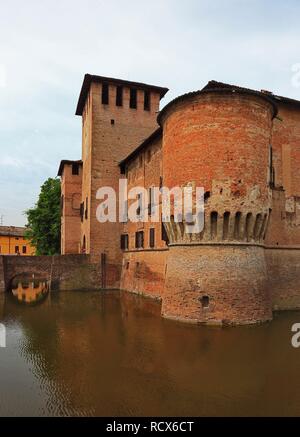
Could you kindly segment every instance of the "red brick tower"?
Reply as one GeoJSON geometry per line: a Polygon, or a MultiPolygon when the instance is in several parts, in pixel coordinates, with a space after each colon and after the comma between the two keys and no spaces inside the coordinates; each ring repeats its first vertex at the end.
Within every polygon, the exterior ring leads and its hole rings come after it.
{"type": "Polygon", "coordinates": [[[122,253],[120,246],[121,225],[117,223],[99,223],[96,218],[96,209],[100,202],[96,197],[96,193],[99,188],[105,186],[113,187],[117,192],[120,176],[119,162],[137,147],[140,142],[151,134],[157,127],[157,115],[160,100],[169,89],[150,85],[93,75],[85,75],[78,103],[76,114],[82,116],[82,154],[83,168],[82,185],[81,250],[101,258],[102,270],[102,287],[118,288],[120,276],[122,259],[122,253]]]}
{"type": "Polygon", "coordinates": [[[213,90],[209,89],[184,95],[174,100],[165,107],[158,118],[163,130],[163,184],[169,188],[189,183],[205,189],[205,226],[201,234],[186,234],[185,227],[173,223],[166,226],[170,242],[162,312],[165,317],[199,322],[218,323],[251,323],[272,319],[271,304],[267,289],[266,267],[263,246],[271,203],[270,148],[272,121],[277,109],[270,99],[252,91],[224,89],[213,90]]]}
{"type": "Polygon", "coordinates": [[[75,254],[79,253],[80,249],[79,245],[80,241],[80,209],[82,186],[82,162],[78,161],[62,160],[57,175],[61,177],[61,254],[75,254]]]}

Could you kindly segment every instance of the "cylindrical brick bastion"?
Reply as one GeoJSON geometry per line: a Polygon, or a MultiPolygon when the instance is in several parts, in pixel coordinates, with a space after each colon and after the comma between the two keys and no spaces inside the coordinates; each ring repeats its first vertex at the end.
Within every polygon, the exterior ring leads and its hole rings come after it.
{"type": "Polygon", "coordinates": [[[266,269],[263,246],[269,218],[271,201],[270,176],[270,148],[272,120],[277,110],[268,98],[253,92],[219,89],[191,93],[180,97],[169,103],[159,115],[159,122],[163,128],[163,185],[171,189],[176,186],[205,187],[205,228],[200,234],[187,234],[185,222],[180,225],[172,221],[165,226],[170,240],[165,287],[163,295],[162,312],[165,317],[195,322],[228,323],[251,323],[265,321],[272,318],[271,304],[266,287],[266,269]]]}

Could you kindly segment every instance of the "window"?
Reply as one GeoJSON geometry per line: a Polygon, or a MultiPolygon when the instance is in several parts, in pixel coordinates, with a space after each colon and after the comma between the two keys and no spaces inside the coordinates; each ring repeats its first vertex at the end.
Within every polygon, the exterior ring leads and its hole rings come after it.
{"type": "Polygon", "coordinates": [[[19,254],[19,246],[15,246],[15,254],[19,254]]]}
{"type": "Polygon", "coordinates": [[[15,240],[19,240],[19,237],[15,237],[15,240]]]}
{"type": "Polygon", "coordinates": [[[148,91],[144,91],[144,110],[149,111],[150,109],[150,92],[148,91]]]}
{"type": "Polygon", "coordinates": [[[154,188],[152,187],[150,187],[148,191],[148,215],[152,215],[154,207],[154,197],[153,192],[154,188]]]}
{"type": "Polygon", "coordinates": [[[163,221],[161,225],[161,230],[162,234],[161,235],[161,239],[166,242],[167,245],[169,243],[169,239],[167,234],[163,221]]]}
{"type": "Polygon", "coordinates": [[[208,308],[209,308],[209,296],[201,296],[203,297],[199,299],[201,303],[203,309],[208,308]]]}
{"type": "Polygon", "coordinates": [[[88,197],[86,197],[86,201],[85,214],[85,219],[89,218],[88,217],[88,197]]]}
{"type": "Polygon", "coordinates": [[[22,248],[22,253],[25,254],[27,253],[27,248],[28,247],[24,246],[22,248]]]}
{"type": "Polygon", "coordinates": [[[130,90],[130,108],[135,109],[137,108],[137,90],[132,88],[130,90]]]}
{"type": "Polygon", "coordinates": [[[162,176],[160,176],[159,185],[160,190],[163,186],[163,180],[162,176]]]}
{"type": "Polygon", "coordinates": [[[115,120],[113,119],[111,119],[111,125],[115,125],[115,120]]]}
{"type": "Polygon", "coordinates": [[[123,87],[121,86],[117,86],[116,91],[116,106],[122,106],[123,104],[123,87]]]}
{"type": "Polygon", "coordinates": [[[128,250],[128,234],[125,234],[121,235],[121,249],[124,250],[128,250]]]}
{"type": "Polygon", "coordinates": [[[149,239],[149,245],[151,248],[155,247],[155,228],[150,228],[149,239]]]}
{"type": "Polygon", "coordinates": [[[105,83],[103,83],[102,86],[102,104],[109,104],[109,85],[105,83]]]}
{"type": "Polygon", "coordinates": [[[80,205],[80,214],[81,222],[83,222],[84,214],[84,203],[83,201],[80,205]]]}
{"type": "Polygon", "coordinates": [[[72,175],[79,175],[79,165],[78,163],[74,163],[73,165],[72,163],[72,175]]]}
{"type": "Polygon", "coordinates": [[[137,196],[138,200],[138,206],[136,210],[136,215],[139,217],[141,215],[142,203],[143,205],[142,199],[142,195],[140,192],[137,196]]]}
{"type": "Polygon", "coordinates": [[[144,246],[144,232],[142,231],[138,231],[137,233],[136,231],[135,238],[135,247],[138,248],[143,248],[144,246]]]}

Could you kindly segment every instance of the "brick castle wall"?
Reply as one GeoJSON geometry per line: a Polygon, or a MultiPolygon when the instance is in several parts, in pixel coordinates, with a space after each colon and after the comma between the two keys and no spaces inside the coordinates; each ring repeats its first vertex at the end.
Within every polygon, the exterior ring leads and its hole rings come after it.
{"type": "Polygon", "coordinates": [[[268,221],[271,202],[271,191],[268,171],[273,110],[269,102],[259,97],[251,95],[226,93],[206,93],[187,98],[173,105],[162,114],[163,136],[163,171],[164,183],[168,188],[190,184],[194,187],[203,187],[206,193],[205,218],[204,230],[199,234],[187,234],[185,224],[181,225],[172,222],[166,226],[171,244],[169,249],[166,278],[162,307],[164,317],[188,319],[192,321],[218,322],[225,320],[235,323],[251,323],[271,319],[271,302],[267,293],[267,275],[263,248],[258,246],[263,243],[268,221]]]}
{"type": "Polygon", "coordinates": [[[25,274],[26,276],[33,274],[46,280],[51,281],[51,290],[92,290],[100,288],[101,276],[100,263],[95,259],[88,255],[63,255],[61,256],[30,256],[26,257],[12,256],[0,256],[0,292],[4,292],[9,288],[11,281],[15,276],[25,274]]]}
{"type": "MultiPolygon", "coordinates": [[[[111,187],[118,192],[120,175],[119,162],[139,145],[141,141],[149,135],[157,127],[156,116],[159,107],[160,93],[151,92],[150,98],[151,102],[150,111],[145,111],[143,104],[144,94],[142,90],[137,89],[137,109],[129,108],[129,87],[123,87],[123,106],[116,106],[116,86],[109,83],[109,104],[101,104],[102,83],[92,83],[89,98],[89,109],[83,123],[89,123],[88,157],[84,151],[83,160],[84,175],[83,180],[83,201],[88,200],[89,206],[88,217],[82,225],[82,234],[86,235],[87,253],[98,254],[104,253],[106,257],[106,287],[119,287],[122,261],[122,254],[120,248],[120,240],[121,224],[111,223],[100,224],[96,217],[96,210],[100,202],[96,197],[97,190],[105,185],[111,187]]],[[[84,125],[83,132],[86,129],[84,125]]]]}

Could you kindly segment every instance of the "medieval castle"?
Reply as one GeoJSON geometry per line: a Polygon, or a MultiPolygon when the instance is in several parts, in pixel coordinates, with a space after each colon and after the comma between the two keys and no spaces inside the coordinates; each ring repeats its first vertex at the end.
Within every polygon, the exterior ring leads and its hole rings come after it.
{"type": "Polygon", "coordinates": [[[273,310],[300,308],[300,101],[278,96],[268,91],[256,91],[214,81],[210,81],[202,90],[188,93],[173,100],[159,112],[160,99],[167,93],[168,88],[86,74],[80,94],[76,114],[82,116],[82,160],[61,162],[58,174],[61,178],[62,194],[61,245],[63,254],[86,253],[100,265],[99,287],[121,289],[162,299],[162,313],[164,317],[193,322],[219,324],[245,324],[271,320],[273,310]],[[118,192],[119,178],[128,178],[128,187],[143,186],[148,190],[161,185],[168,187],[191,185],[205,188],[205,226],[200,234],[187,234],[185,222],[155,223],[150,222],[98,223],[96,216],[97,205],[96,192],[100,186],[110,186],[118,192]]]}

